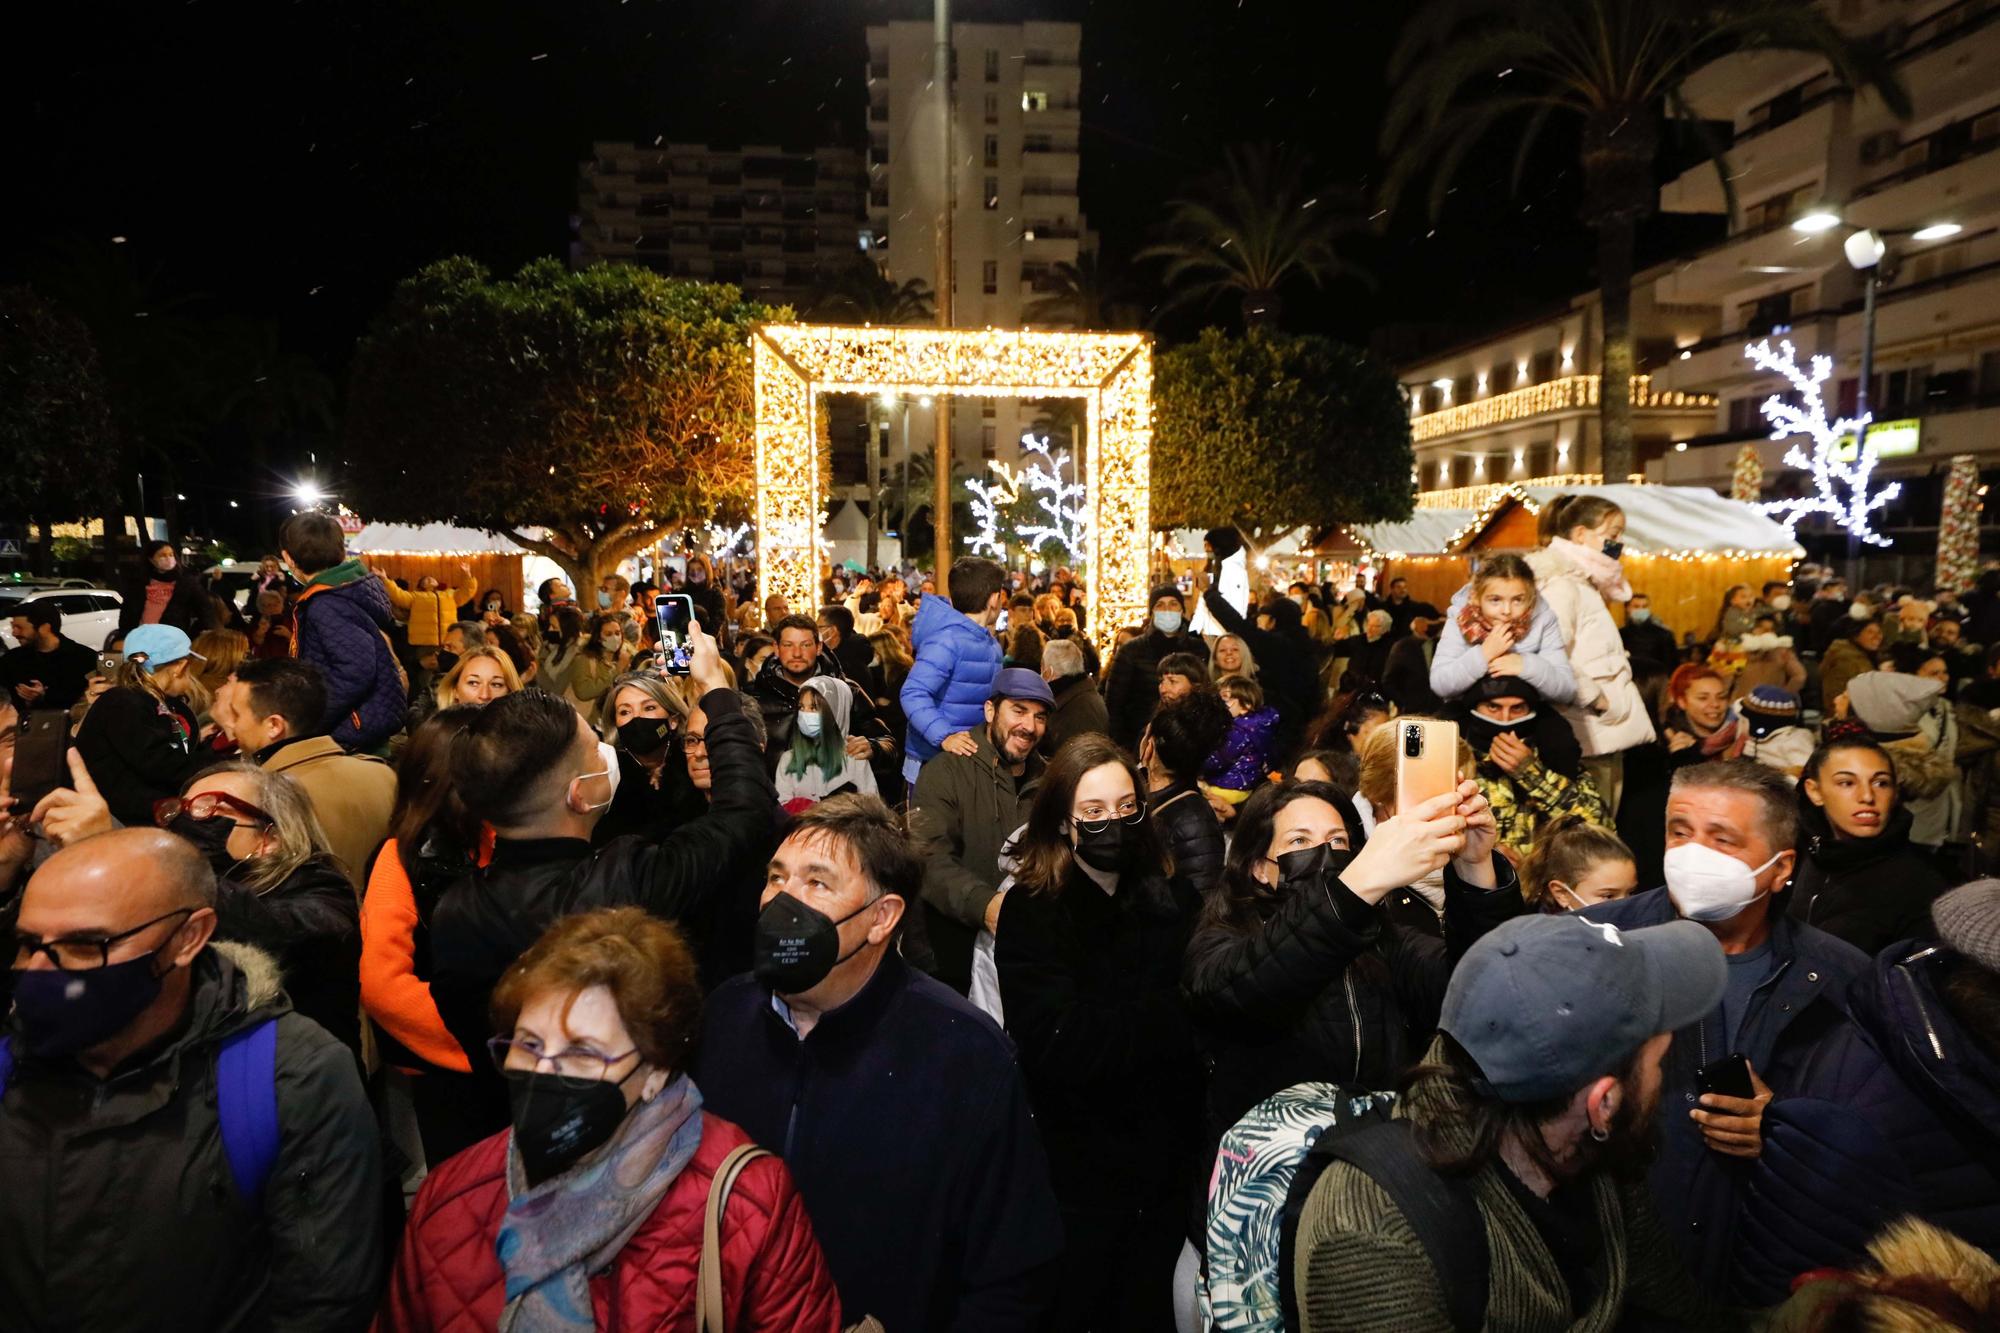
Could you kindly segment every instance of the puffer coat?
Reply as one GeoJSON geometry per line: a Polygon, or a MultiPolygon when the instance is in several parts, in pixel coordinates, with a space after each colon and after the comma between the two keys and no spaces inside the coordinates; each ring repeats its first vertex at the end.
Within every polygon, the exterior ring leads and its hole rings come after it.
{"type": "Polygon", "coordinates": [[[316,578],[297,601],[294,655],[319,669],[327,689],[327,706],[322,729],[350,752],[371,752],[382,745],[404,725],[407,682],[387,639],[395,620],[382,582],[364,572],[340,582],[320,582],[337,574],[329,570],[316,578]]]}
{"type": "Polygon", "coordinates": [[[1930,935],[1929,905],[1946,887],[1932,860],[1910,842],[1912,816],[1907,806],[1895,808],[1874,838],[1841,838],[1835,834],[1823,808],[1813,804],[1801,790],[1798,866],[1788,904],[1790,913],[1871,955],[1897,940],[1930,935]]]}
{"type": "Polygon", "coordinates": [[[1552,547],[1543,547],[1525,558],[1536,576],[1538,598],[1546,601],[1556,613],[1577,685],[1576,702],[1562,705],[1560,712],[1571,724],[1585,757],[1617,753],[1651,741],[1656,733],[1633,678],[1629,656],[1603,597],[1581,569],[1552,547]]]}
{"type": "MultiPolygon", "coordinates": [[[[497,1328],[506,1303],[505,1280],[494,1245],[509,1203],[507,1163],[511,1131],[484,1140],[432,1171],[418,1192],[376,1329],[386,1332],[471,1333],[497,1328]]],[[[755,1159],[736,1177],[721,1219],[719,1253],[726,1324],[733,1333],[835,1332],[841,1325],[838,1297],[799,1195],[784,1164],[774,1156],[755,1159]]],[[[589,1284],[595,1326],[600,1329],[694,1330],[698,1322],[697,1272],[703,1245],[704,1214],[712,1179],[726,1156],[749,1138],[732,1123],[702,1112],[701,1143],[661,1200],[604,1271],[592,1275],[589,1284]]]]}
{"type": "Polygon", "coordinates": [[[910,631],[915,660],[898,695],[908,722],[906,778],[938,751],[943,739],[959,731],[978,732],[985,723],[984,707],[1002,663],[1002,653],[992,634],[936,594],[924,597],[910,631]]]}

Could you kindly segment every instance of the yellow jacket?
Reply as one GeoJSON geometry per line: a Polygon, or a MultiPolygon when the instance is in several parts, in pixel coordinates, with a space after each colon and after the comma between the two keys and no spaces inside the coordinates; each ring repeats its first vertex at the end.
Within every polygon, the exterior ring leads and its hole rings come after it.
{"type": "Polygon", "coordinates": [[[442,645],[444,632],[459,619],[458,607],[476,600],[478,591],[476,582],[468,573],[459,588],[422,592],[405,591],[384,575],[380,576],[399,619],[407,620],[409,645],[413,648],[430,648],[442,645]]]}

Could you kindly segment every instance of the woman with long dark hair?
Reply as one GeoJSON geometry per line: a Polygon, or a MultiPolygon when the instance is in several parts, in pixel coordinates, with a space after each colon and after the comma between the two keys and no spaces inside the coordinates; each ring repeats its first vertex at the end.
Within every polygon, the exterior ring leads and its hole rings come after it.
{"type": "Polygon", "coordinates": [[[459,802],[451,781],[452,744],[479,709],[472,705],[455,705],[436,712],[415,728],[399,757],[397,795],[388,838],[375,858],[361,906],[360,996],[364,1012],[373,1021],[385,1062],[412,1075],[410,1084],[426,1158],[434,1165],[484,1136],[485,1125],[462,1114],[470,1084],[471,1057],[445,1027],[430,991],[429,921],[438,898],[450,883],[490,857],[491,841],[459,802]]]}
{"type": "Polygon", "coordinates": [[[1930,936],[1930,905],[1947,886],[1928,856],[1910,841],[1913,817],[1901,798],[1895,767],[1889,752],[1872,739],[1851,736],[1821,744],[1806,761],[1798,783],[1800,819],[1798,864],[1788,906],[1790,914],[1842,939],[1871,956],[1898,940],[1930,936]]]}
{"type": "Polygon", "coordinates": [[[1288,782],[1264,787],[1244,805],[1218,887],[1208,895],[1186,956],[1185,985],[1211,1065],[1208,1093],[1209,1143],[1261,1100],[1295,1083],[1318,1080],[1371,1089],[1390,1088],[1427,1046],[1452,965],[1474,939],[1525,908],[1512,867],[1496,850],[1497,828],[1484,797],[1466,780],[1455,791],[1379,821],[1368,835],[1351,801],[1328,783],[1288,782]],[[1441,868],[1444,875],[1443,939],[1399,924],[1383,906],[1387,896],[1441,868]]]}
{"type": "Polygon", "coordinates": [[[1050,763],[1015,849],[1017,868],[1002,899],[993,948],[1006,1027],[1015,1040],[1062,1212],[1066,1240],[1054,1328],[1152,1331],[1173,1325],[1168,1301],[1198,1137],[1201,1073],[1192,1029],[1179,993],[1179,976],[1197,901],[1173,880],[1146,810],[1146,783],[1129,758],[1106,735],[1091,734],[1071,739],[1050,763]]]}

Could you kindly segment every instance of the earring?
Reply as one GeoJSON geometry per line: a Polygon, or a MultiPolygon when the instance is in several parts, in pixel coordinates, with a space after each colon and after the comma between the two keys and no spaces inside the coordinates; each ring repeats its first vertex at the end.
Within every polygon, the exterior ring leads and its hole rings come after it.
{"type": "Polygon", "coordinates": [[[1591,1127],[1590,1134],[1592,1139],[1600,1143],[1608,1141],[1610,1134],[1607,1129],[1596,1127],[1591,1127]]]}

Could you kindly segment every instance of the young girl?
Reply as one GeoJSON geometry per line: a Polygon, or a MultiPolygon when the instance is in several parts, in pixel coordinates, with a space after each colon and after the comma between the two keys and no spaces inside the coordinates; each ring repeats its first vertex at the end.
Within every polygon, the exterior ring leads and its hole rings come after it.
{"type": "Polygon", "coordinates": [[[1632,852],[1614,832],[1573,813],[1556,818],[1539,832],[1533,849],[1520,869],[1523,895],[1531,907],[1545,913],[1563,913],[1630,896],[1637,888],[1636,866],[1632,852]]]}
{"type": "Polygon", "coordinates": [[[1265,704],[1263,691],[1253,679],[1242,675],[1225,675],[1218,683],[1219,690],[1233,720],[1228,737],[1203,766],[1202,776],[1206,785],[1231,804],[1238,804],[1270,775],[1275,758],[1274,731],[1279,720],[1277,710],[1265,704]]]}
{"type": "Polygon", "coordinates": [[[1517,676],[1534,686],[1543,700],[1556,704],[1576,698],[1576,684],[1557,618],[1548,605],[1536,596],[1535,576],[1521,557],[1502,553],[1483,560],[1470,583],[1453,596],[1442,640],[1435,651],[1430,678],[1432,690],[1445,701],[1466,693],[1483,675],[1517,676]]]}
{"type": "Polygon", "coordinates": [[[814,676],[801,687],[797,719],[790,748],[775,774],[779,801],[789,813],[796,813],[831,795],[846,790],[875,795],[878,789],[866,755],[857,759],[847,753],[846,743],[854,689],[848,682],[828,676],[814,676]]]}

